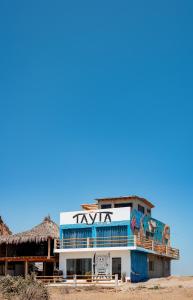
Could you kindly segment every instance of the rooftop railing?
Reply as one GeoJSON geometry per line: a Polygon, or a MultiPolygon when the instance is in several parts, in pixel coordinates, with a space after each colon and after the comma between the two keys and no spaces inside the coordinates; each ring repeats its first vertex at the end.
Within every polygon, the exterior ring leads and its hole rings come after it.
{"type": "Polygon", "coordinates": [[[63,249],[86,248],[105,247],[119,247],[134,246],[135,242],[135,237],[133,236],[129,237],[125,236],[114,236],[112,237],[107,237],[87,238],[66,238],[61,240],[57,240],[56,243],[56,248],[59,249],[63,249]]]}
{"type": "Polygon", "coordinates": [[[153,240],[147,239],[143,237],[139,237],[135,235],[130,235],[132,236],[117,236],[107,237],[85,238],[71,238],[59,239],[55,240],[55,244],[54,248],[57,249],[72,249],[93,248],[116,247],[137,247],[156,252],[157,254],[166,256],[175,259],[179,259],[179,250],[163,244],[157,242],[153,240]]]}

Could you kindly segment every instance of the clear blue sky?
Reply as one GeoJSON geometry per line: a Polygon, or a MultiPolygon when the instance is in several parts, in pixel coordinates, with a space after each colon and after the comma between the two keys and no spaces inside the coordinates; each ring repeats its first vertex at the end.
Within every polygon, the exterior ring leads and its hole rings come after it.
{"type": "Polygon", "coordinates": [[[110,1],[105,0],[101,1],[13,1],[1,0],[0,5],[0,213],[14,232],[27,229],[41,221],[44,216],[50,213],[54,220],[59,221],[59,212],[65,210],[78,210],[81,203],[88,202],[97,197],[135,194],[146,197],[156,205],[153,216],[171,225],[173,245],[180,248],[182,257],[179,263],[175,263],[173,269],[176,274],[191,274],[193,269],[192,249],[193,245],[193,107],[193,1],[154,1],[110,1]]]}

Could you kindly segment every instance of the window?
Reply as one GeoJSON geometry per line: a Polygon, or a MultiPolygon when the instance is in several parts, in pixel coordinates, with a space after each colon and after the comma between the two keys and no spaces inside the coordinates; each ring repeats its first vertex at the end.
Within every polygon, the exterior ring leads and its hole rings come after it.
{"type": "Polygon", "coordinates": [[[64,229],[63,232],[63,241],[62,248],[83,248],[87,247],[86,243],[85,242],[86,238],[88,238],[92,237],[92,228],[75,228],[73,229],[64,229]]]}
{"type": "Polygon", "coordinates": [[[83,258],[85,259],[67,259],[67,275],[75,275],[73,274],[80,275],[84,275],[89,272],[92,272],[92,259],[88,258],[83,258]]]}
{"type": "Polygon", "coordinates": [[[151,215],[151,209],[147,209],[147,214],[151,215]]]}
{"type": "Polygon", "coordinates": [[[116,208],[127,207],[131,207],[132,209],[132,203],[118,203],[114,204],[115,209],[116,208]]]}
{"type": "Polygon", "coordinates": [[[112,207],[112,205],[110,204],[102,204],[101,207],[101,209],[107,209],[112,207]]]}
{"type": "Polygon", "coordinates": [[[143,206],[139,205],[138,206],[138,211],[139,211],[144,214],[145,210],[143,206]]]}
{"type": "Polygon", "coordinates": [[[154,261],[149,261],[149,271],[154,271],[154,261]]]}
{"type": "Polygon", "coordinates": [[[111,247],[128,246],[128,240],[127,235],[128,237],[127,226],[124,225],[122,226],[117,225],[119,226],[110,226],[106,227],[102,226],[96,228],[97,242],[96,246],[99,247],[111,247]]]}

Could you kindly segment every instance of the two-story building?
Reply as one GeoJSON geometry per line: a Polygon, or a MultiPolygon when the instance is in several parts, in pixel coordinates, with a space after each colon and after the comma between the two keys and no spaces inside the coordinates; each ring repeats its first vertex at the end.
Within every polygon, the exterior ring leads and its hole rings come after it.
{"type": "Polygon", "coordinates": [[[64,212],[60,213],[60,239],[55,244],[55,253],[59,253],[59,267],[66,278],[73,275],[84,275],[89,273],[96,276],[110,276],[117,273],[120,278],[124,276],[128,280],[135,282],[146,280],[153,277],[162,277],[169,276],[171,272],[171,259],[179,259],[179,250],[172,248],[170,244],[170,227],[162,222],[151,217],[151,210],[155,207],[152,203],[145,199],[137,196],[96,199],[96,204],[82,204],[82,211],[64,212]]]}

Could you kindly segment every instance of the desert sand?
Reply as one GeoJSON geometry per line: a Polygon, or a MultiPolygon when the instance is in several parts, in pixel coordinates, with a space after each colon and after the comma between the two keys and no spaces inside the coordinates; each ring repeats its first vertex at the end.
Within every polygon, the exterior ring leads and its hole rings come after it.
{"type": "Polygon", "coordinates": [[[70,300],[134,300],[178,300],[193,299],[193,277],[176,277],[172,276],[168,278],[152,279],[144,283],[139,283],[135,284],[127,283],[120,285],[116,291],[114,288],[105,288],[97,286],[83,287],[77,287],[76,289],[71,287],[49,287],[49,291],[51,296],[51,300],[63,300],[61,299],[70,300]]]}

